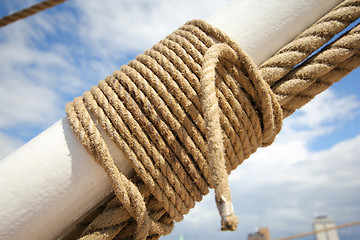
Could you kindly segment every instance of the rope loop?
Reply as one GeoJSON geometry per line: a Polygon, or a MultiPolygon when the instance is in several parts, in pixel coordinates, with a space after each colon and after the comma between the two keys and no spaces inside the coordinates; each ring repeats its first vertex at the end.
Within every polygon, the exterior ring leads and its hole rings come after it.
{"type": "MultiPolygon", "coordinates": [[[[223,140],[223,133],[220,122],[221,110],[219,106],[216,85],[216,79],[221,77],[216,73],[222,64],[225,69],[227,64],[232,68],[236,67],[240,70],[237,75],[232,74],[229,70],[223,78],[229,77],[233,77],[239,85],[239,89],[248,99],[248,103],[253,107],[253,111],[246,112],[248,118],[253,119],[262,118],[261,121],[251,121],[253,130],[257,128],[261,128],[256,137],[259,140],[255,146],[251,146],[252,149],[271,144],[274,140],[277,133],[280,131],[282,123],[282,113],[280,105],[276,99],[268,84],[263,80],[252,61],[241,48],[234,44],[229,45],[224,43],[219,43],[210,47],[207,51],[204,57],[204,62],[200,81],[201,85],[201,99],[206,130],[206,135],[208,150],[207,155],[211,171],[212,179],[215,185],[215,198],[218,209],[222,219],[221,230],[229,230],[233,231],[237,229],[238,220],[233,212],[233,208],[228,180],[228,174],[226,170],[225,150],[223,140]]],[[[242,130],[246,132],[248,137],[251,133],[246,128],[242,130]]]]}

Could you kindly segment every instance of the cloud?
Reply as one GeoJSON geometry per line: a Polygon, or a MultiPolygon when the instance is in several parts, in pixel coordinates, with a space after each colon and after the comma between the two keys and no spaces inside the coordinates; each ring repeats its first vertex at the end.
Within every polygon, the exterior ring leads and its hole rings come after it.
{"type": "MultiPolygon", "coordinates": [[[[328,90],[318,95],[311,103],[306,105],[294,114],[296,117],[285,119],[285,123],[282,132],[286,132],[285,136],[292,138],[293,134],[296,134],[297,138],[309,143],[312,140],[320,136],[331,134],[336,129],[342,127],[347,122],[354,119],[355,117],[359,116],[360,108],[360,102],[355,95],[346,96],[339,98],[334,90],[328,88],[328,90]]],[[[286,137],[281,140],[286,141],[290,140],[286,137]]]]}
{"type": "Polygon", "coordinates": [[[7,128],[26,124],[38,126],[44,124],[48,125],[58,119],[62,110],[60,110],[61,102],[60,92],[56,90],[61,78],[54,75],[60,71],[70,72],[72,68],[57,49],[41,49],[37,44],[37,40],[33,38],[40,30],[33,30],[27,22],[21,22],[13,27],[7,28],[1,33],[0,50],[1,54],[0,59],[0,70],[1,74],[0,83],[0,100],[2,104],[0,106],[0,128],[7,128]]]}
{"type": "MultiPolygon", "coordinates": [[[[273,234],[278,237],[282,235],[299,232],[306,231],[306,226],[311,227],[307,223],[313,218],[315,214],[323,214],[331,216],[338,222],[348,222],[356,219],[360,212],[357,207],[357,203],[360,199],[360,195],[358,191],[360,184],[357,176],[360,165],[358,161],[360,141],[360,134],[356,137],[337,144],[331,148],[326,150],[314,153],[310,152],[304,152],[300,161],[295,162],[290,165],[281,166],[268,164],[264,166],[257,162],[253,163],[248,162],[259,169],[245,173],[246,169],[239,172],[242,176],[241,182],[245,182],[245,178],[253,184],[252,189],[247,189],[247,192],[242,190],[240,185],[237,185],[242,196],[253,196],[259,199],[259,192],[263,203],[263,212],[257,212],[262,219],[262,222],[270,227],[273,234]],[[259,180],[254,181],[248,178],[250,174],[254,177],[261,176],[259,180]],[[285,229],[291,229],[287,234],[285,229]]],[[[292,153],[297,156],[297,151],[292,153]]],[[[284,143],[283,148],[287,147],[284,143]]]]}
{"type": "Polygon", "coordinates": [[[139,53],[150,47],[183,24],[188,20],[195,18],[207,18],[218,9],[226,5],[227,1],[217,1],[213,0],[209,1],[202,0],[198,1],[187,0],[183,1],[165,1],[157,0],[149,2],[145,0],[135,1],[128,0],[118,1],[111,0],[97,1],[79,1],[74,2],[80,12],[80,23],[78,29],[80,35],[86,44],[93,46],[93,50],[102,56],[107,56],[122,55],[133,52],[139,53]]]}
{"type": "Polygon", "coordinates": [[[23,143],[21,140],[14,138],[9,137],[8,135],[3,133],[0,130],[0,161],[6,156],[15,150],[23,144],[23,143]]]}
{"type": "Polygon", "coordinates": [[[340,99],[337,97],[335,92],[330,89],[321,94],[317,96],[315,101],[311,104],[304,106],[301,112],[301,116],[297,117],[292,120],[291,124],[295,125],[300,125],[315,128],[317,128],[322,125],[335,122],[339,120],[349,120],[355,117],[356,112],[355,110],[360,108],[360,103],[355,95],[346,96],[340,99]]]}
{"type": "Polygon", "coordinates": [[[12,127],[21,124],[45,124],[49,122],[56,121],[58,116],[59,108],[57,105],[58,99],[56,94],[49,89],[44,87],[35,85],[27,82],[15,82],[17,83],[9,81],[1,83],[0,92],[0,102],[2,103],[0,106],[0,115],[2,116],[0,120],[0,128],[12,127]]]}

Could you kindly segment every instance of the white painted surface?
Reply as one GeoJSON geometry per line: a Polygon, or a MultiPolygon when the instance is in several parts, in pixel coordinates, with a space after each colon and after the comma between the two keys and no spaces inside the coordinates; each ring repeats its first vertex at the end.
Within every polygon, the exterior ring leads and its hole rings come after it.
{"type": "Polygon", "coordinates": [[[242,0],[232,2],[224,8],[210,17],[207,21],[221,29],[234,39],[252,58],[256,64],[260,64],[273,55],[278,50],[289,42],[300,33],[307,28],[341,2],[343,0],[266,0],[262,1],[242,0]]]}
{"type": "MultiPolygon", "coordinates": [[[[28,143],[0,162],[0,239],[53,239],[72,224],[77,218],[85,213],[100,201],[111,189],[104,172],[83,148],[72,133],[67,121],[63,119],[58,122],[28,143]]],[[[256,63],[260,63],[270,56],[289,41],[340,2],[340,0],[269,0],[265,1],[241,0],[231,2],[229,6],[210,17],[208,21],[223,30],[243,47],[256,63]]],[[[107,139],[108,143],[118,165],[126,175],[131,175],[132,171],[122,153],[107,139]]]]}
{"type": "MultiPolygon", "coordinates": [[[[0,204],[1,208],[0,215],[0,239],[52,239],[60,233],[74,221],[98,203],[111,191],[111,187],[103,170],[90,156],[76,139],[66,119],[62,119],[9,156],[0,162],[0,204]]],[[[125,174],[131,175],[132,171],[121,151],[116,148],[113,143],[110,148],[117,162],[121,162],[119,166],[125,174]]]]}

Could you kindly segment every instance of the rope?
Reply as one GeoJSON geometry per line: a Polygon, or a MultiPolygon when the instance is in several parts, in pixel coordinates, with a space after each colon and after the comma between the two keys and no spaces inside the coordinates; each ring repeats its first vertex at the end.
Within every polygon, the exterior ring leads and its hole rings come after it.
{"type": "Polygon", "coordinates": [[[5,26],[16,21],[30,16],[34,14],[52,7],[57,5],[66,1],[67,0],[47,0],[41,2],[37,4],[35,4],[30,7],[14,13],[10,15],[4,17],[0,19],[0,28],[5,26]]]}
{"type": "Polygon", "coordinates": [[[132,236],[138,239],[156,239],[171,232],[174,220],[179,221],[208,191],[208,187],[215,188],[215,198],[222,220],[222,230],[236,230],[237,219],[233,214],[227,175],[260,146],[270,145],[281,128],[282,109],[286,117],[333,83],[360,65],[359,50],[359,27],[355,28],[318,54],[304,62],[299,68],[293,68],[312,53],[313,39],[331,39],[330,35],[340,31],[359,16],[359,1],[345,1],[257,69],[243,51],[221,31],[200,20],[191,21],[119,70],[66,106],[66,110],[70,125],[84,146],[104,168],[118,198],[112,199],[102,213],[90,223],[82,227],[84,231],[75,235],[84,239],[125,239],[132,236]],[[118,171],[97,127],[102,127],[126,155],[137,174],[137,179],[129,180],[118,171]],[[341,26],[327,34],[316,31],[330,25],[341,26]],[[311,43],[306,50],[305,42],[311,43]]]}
{"type": "MultiPolygon", "coordinates": [[[[117,169],[91,115],[95,117],[99,124],[126,155],[137,174],[144,182],[172,219],[180,222],[184,216],[207,191],[209,186],[215,188],[217,202],[222,219],[222,230],[236,230],[237,218],[233,216],[230,192],[227,181],[222,179],[227,176],[227,171],[234,168],[260,146],[268,145],[273,141],[281,126],[281,109],[269,87],[261,78],[252,62],[239,47],[220,31],[201,21],[192,21],[139,57],[90,90],[67,105],[66,110],[70,124],[85,148],[105,170],[121,203],[137,223],[136,238],[143,239],[153,226],[162,224],[148,216],[145,202],[138,188],[117,169]],[[219,128],[212,131],[212,106],[206,106],[207,83],[215,81],[217,69],[222,69],[222,73],[234,77],[216,83],[222,90],[212,96],[219,99],[218,105],[223,113],[216,119],[219,128]],[[217,160],[217,147],[227,145],[226,158],[221,150],[222,163],[217,160]],[[194,62],[195,57],[185,53],[197,49],[199,63],[194,62]],[[221,140],[223,136],[221,128],[225,131],[227,136],[224,142],[217,142],[216,138],[221,140]],[[227,44],[223,52],[224,45],[214,43],[211,37],[227,44]],[[201,104],[198,96],[202,94],[204,98],[201,104]],[[214,51],[206,50],[212,46],[214,51]],[[229,50],[232,57],[227,57],[229,50]],[[194,81],[187,81],[190,77],[194,81]],[[206,113],[204,119],[202,112],[206,113]]],[[[162,226],[158,235],[164,235],[166,226],[162,226]]]]}
{"type": "Polygon", "coordinates": [[[272,89],[276,94],[282,106],[285,116],[288,116],[311,100],[318,94],[325,90],[359,65],[360,32],[360,24],[351,30],[350,32],[317,55],[306,61],[306,66],[296,69],[286,76],[272,85],[272,89]]]}
{"type": "MultiPolygon", "coordinates": [[[[249,119],[257,119],[261,113],[262,133],[260,146],[265,146],[271,144],[274,140],[276,135],[281,129],[282,112],[279,104],[269,86],[262,78],[253,64],[242,49],[235,44],[232,49],[229,45],[223,43],[214,45],[208,49],[204,57],[203,69],[200,82],[201,84],[202,106],[206,130],[206,136],[208,147],[208,158],[213,182],[215,183],[215,197],[218,209],[222,219],[222,230],[236,230],[238,220],[233,214],[233,210],[230,191],[228,184],[228,180],[225,161],[225,154],[222,130],[220,122],[221,109],[219,107],[218,98],[216,95],[216,88],[214,80],[218,77],[216,71],[219,65],[229,65],[237,66],[246,70],[242,70],[242,74],[236,77],[237,82],[251,97],[246,97],[255,102],[253,111],[249,111],[247,116],[250,121],[253,128],[256,128],[254,122],[249,119]],[[221,59],[227,60],[224,64],[221,59]]],[[[235,114],[240,115],[241,111],[235,114]]],[[[246,130],[248,134],[251,132],[246,130]]],[[[259,146],[252,146],[256,148],[259,146]]]]}
{"type": "Polygon", "coordinates": [[[259,66],[260,72],[264,79],[269,85],[273,85],[274,83],[282,78],[292,70],[293,70],[294,66],[300,63],[310,56],[311,53],[318,49],[326,43],[336,34],[340,32],[344,29],[351,23],[358,19],[360,16],[360,0],[347,0],[344,1],[302,33],[292,41],[277,52],[274,56],[267,60],[259,66]]]}

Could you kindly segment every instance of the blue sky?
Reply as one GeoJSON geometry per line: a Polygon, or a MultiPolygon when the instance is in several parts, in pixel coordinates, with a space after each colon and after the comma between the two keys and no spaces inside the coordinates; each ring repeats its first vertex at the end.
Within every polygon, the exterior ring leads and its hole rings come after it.
{"type": "MultiPolygon", "coordinates": [[[[98,1],[72,0],[56,7],[0,29],[0,159],[7,155],[43,131],[65,115],[64,110],[65,103],[71,100],[148,48],[188,20],[195,18],[206,18],[230,1],[224,0],[147,1],[143,0],[134,1],[128,0],[116,1],[106,0],[98,1]]],[[[356,70],[285,121],[283,128],[274,144],[267,148],[261,149],[231,174],[230,180],[235,211],[240,220],[238,231],[233,233],[223,233],[219,231],[219,220],[212,192],[188,214],[183,222],[177,224],[173,233],[163,239],[178,239],[181,234],[186,239],[245,239],[255,228],[266,226],[270,228],[271,236],[275,238],[306,231],[310,231],[313,218],[318,215],[327,215],[332,218],[339,224],[359,220],[360,216],[360,156],[360,70],[356,70]]],[[[33,0],[1,0],[0,5],[0,17],[38,2],[33,0]]],[[[339,232],[343,240],[358,239],[360,235],[360,227],[354,227],[339,232]]],[[[302,239],[314,239],[312,236],[302,239]]]]}

